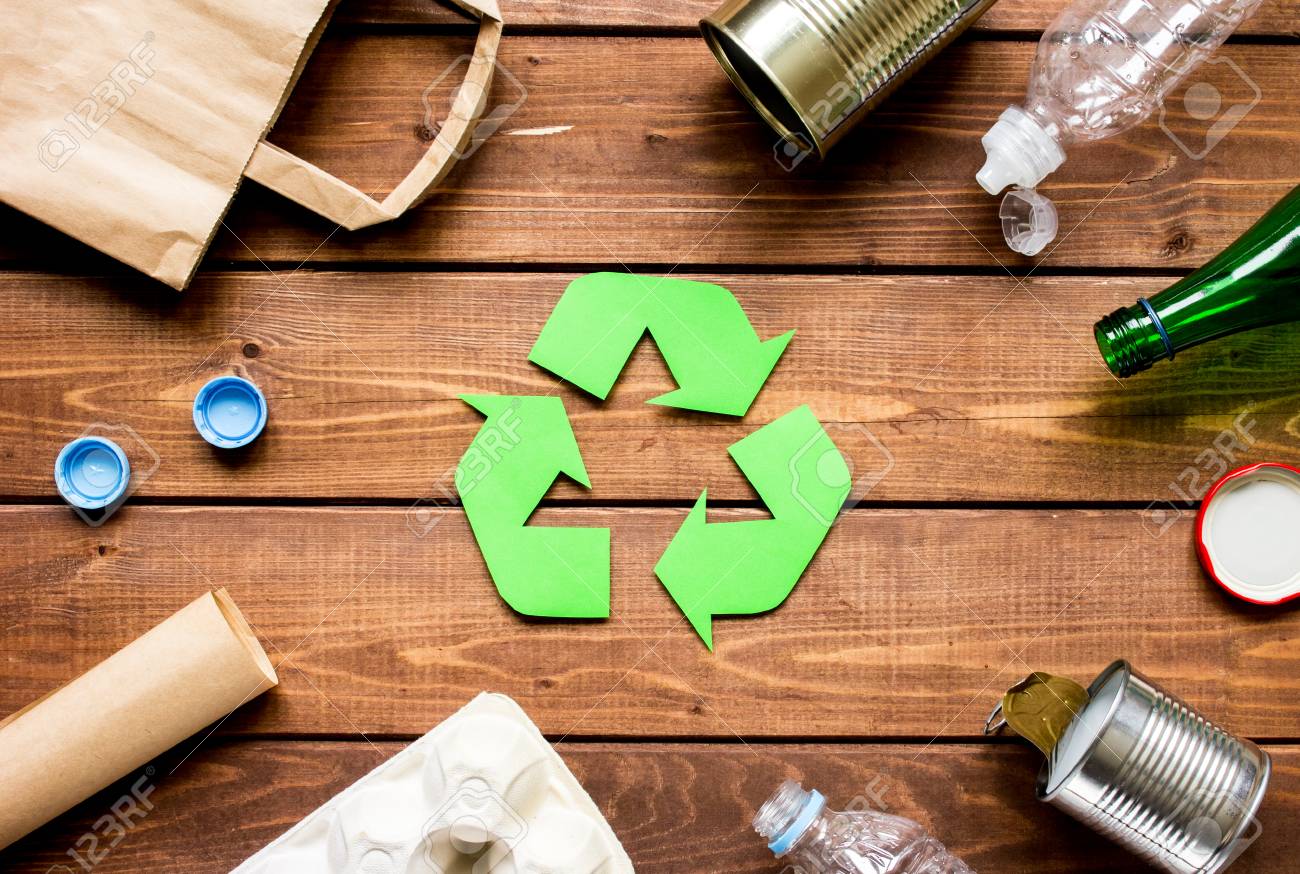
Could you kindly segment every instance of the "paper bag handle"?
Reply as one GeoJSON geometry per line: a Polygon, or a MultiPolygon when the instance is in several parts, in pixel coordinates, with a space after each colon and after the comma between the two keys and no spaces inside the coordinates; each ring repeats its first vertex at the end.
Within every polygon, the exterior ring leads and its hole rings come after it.
{"type": "Polygon", "coordinates": [[[429,195],[450,170],[456,157],[463,153],[485,108],[493,77],[503,24],[496,0],[450,0],[480,19],[480,30],[466,76],[453,98],[451,111],[432,144],[413,169],[381,202],[315,165],[265,140],[258,143],[244,172],[246,178],[252,179],[349,230],[354,230],[394,219],[429,195]]]}

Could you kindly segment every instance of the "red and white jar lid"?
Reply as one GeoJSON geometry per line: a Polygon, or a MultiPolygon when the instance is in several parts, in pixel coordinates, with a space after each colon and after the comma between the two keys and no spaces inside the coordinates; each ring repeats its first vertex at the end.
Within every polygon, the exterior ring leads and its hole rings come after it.
{"type": "Polygon", "coordinates": [[[1204,570],[1228,592],[1253,603],[1268,605],[1278,604],[1300,596],[1300,470],[1281,463],[1266,462],[1235,469],[1219,480],[1206,495],[1197,518],[1195,543],[1204,570]]]}

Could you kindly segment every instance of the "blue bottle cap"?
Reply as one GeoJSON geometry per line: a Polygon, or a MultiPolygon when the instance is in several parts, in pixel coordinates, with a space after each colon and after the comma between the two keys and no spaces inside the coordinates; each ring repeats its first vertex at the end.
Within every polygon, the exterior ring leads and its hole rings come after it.
{"type": "Polygon", "coordinates": [[[251,382],[238,376],[221,376],[210,381],[201,388],[194,401],[193,410],[194,423],[201,436],[212,445],[224,449],[238,448],[251,443],[262,431],[267,421],[267,405],[263,393],[251,382]]]}
{"type": "Polygon", "coordinates": [[[127,489],[130,477],[130,466],[124,451],[113,441],[97,436],[89,436],[76,439],[65,445],[57,457],[54,468],[56,486],[62,497],[72,506],[87,510],[103,509],[122,499],[127,489]]]}

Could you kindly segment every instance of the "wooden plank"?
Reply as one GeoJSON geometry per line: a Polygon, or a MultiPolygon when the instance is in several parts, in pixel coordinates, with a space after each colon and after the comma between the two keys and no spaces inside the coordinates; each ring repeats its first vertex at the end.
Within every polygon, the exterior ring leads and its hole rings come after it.
{"type": "MultiPolygon", "coordinates": [[[[919,820],[977,871],[1042,874],[1144,874],[1151,869],[1066,816],[1034,800],[1032,784],[1039,757],[1031,750],[1011,745],[781,745],[567,744],[558,749],[605,815],[641,874],[766,874],[780,867],[749,827],[754,812],[784,778],[794,778],[825,793],[831,805],[869,807],[919,820]]],[[[228,871],[404,745],[395,742],[210,742],[173,775],[166,775],[176,756],[161,761],[151,800],[156,806],[95,869],[103,874],[155,870],[192,874],[228,871]]],[[[1300,837],[1288,824],[1300,814],[1300,749],[1274,746],[1274,774],[1258,820],[1257,838],[1233,868],[1234,874],[1282,874],[1293,870],[1300,837]]],[[[70,860],[65,851],[132,785],[130,779],[87,802],[1,854],[8,870],[41,872],[70,860]]]]}
{"type": "Polygon", "coordinates": [[[151,297],[134,282],[11,274],[0,296],[0,495],[55,499],[51,469],[60,446],[89,427],[107,426],[133,458],[139,497],[452,500],[451,472],[483,420],[457,398],[461,393],[559,394],[569,409],[595,489],[590,493],[566,481],[553,492],[559,499],[693,501],[706,486],[714,500],[752,500],[754,495],[725,451],[737,439],[805,402],[830,428],[861,482],[857,495],[873,501],[1182,501],[1199,496],[1228,465],[1268,459],[1295,460],[1300,449],[1294,425],[1300,327],[1269,328],[1204,346],[1121,385],[1100,364],[1090,334],[1093,319],[1161,289],[1170,279],[1034,278],[1021,289],[1008,277],[708,276],[734,290],[763,338],[797,328],[797,336],[744,421],[673,411],[643,403],[674,385],[655,348],[644,340],[608,401],[601,404],[526,362],[528,351],[571,275],[439,273],[295,274],[285,285],[265,271],[203,276],[185,297],[151,297]],[[271,410],[267,432],[244,455],[215,452],[195,433],[189,408],[201,384],[226,371],[244,373],[264,388],[271,410]]]}
{"type": "MultiPolygon", "coordinates": [[[[721,5],[717,0],[664,0],[651,4],[597,2],[593,0],[531,0],[531,2],[504,4],[503,11],[509,24],[517,26],[568,28],[583,27],[679,28],[693,33],[699,20],[721,5]]],[[[394,25],[452,24],[465,21],[464,16],[443,5],[427,0],[346,0],[336,14],[336,22],[352,24],[361,23],[394,25]]],[[[1032,0],[1001,0],[975,26],[975,31],[1040,31],[1048,26],[1061,7],[1032,0]]],[[[1296,36],[1300,5],[1294,0],[1265,0],[1258,12],[1242,26],[1240,34],[1296,36]]]]}
{"type": "MultiPolygon", "coordinates": [[[[1033,48],[1028,43],[976,41],[946,53],[840,146],[824,165],[809,159],[790,173],[774,158],[774,136],[736,94],[706,50],[694,39],[507,37],[492,110],[519,104],[481,148],[448,178],[443,191],[401,220],[355,233],[344,232],[254,184],[242,190],[206,262],[353,262],[723,265],[816,265],[841,269],[945,265],[996,270],[998,261],[1025,269],[1030,261],[1010,254],[1001,239],[996,200],[981,192],[973,178],[985,158],[979,140],[1005,106],[1022,99],[1033,48]]],[[[1192,160],[1153,120],[1117,140],[1079,149],[1044,190],[1058,202],[1064,232],[1046,267],[1191,268],[1221,249],[1299,181],[1300,46],[1236,45],[1223,55],[1260,87],[1259,104],[1202,160],[1192,160]]],[[[403,177],[428,146],[429,122],[441,115],[470,36],[344,35],[323,41],[271,139],[363,189],[381,195],[403,177]]],[[[0,260],[67,265],[82,248],[9,211],[0,260]]],[[[1168,125],[1194,151],[1205,148],[1207,126],[1189,117],[1176,94],[1168,125]]],[[[1232,66],[1208,67],[1228,106],[1256,96],[1232,66]]],[[[86,270],[108,269],[107,260],[91,258],[86,270]]]]}
{"type": "MultiPolygon", "coordinates": [[[[88,528],[63,507],[0,508],[0,616],[4,616],[0,712],[12,711],[98,662],[210,587],[226,585],[278,662],[291,652],[281,687],[240,711],[222,731],[415,734],[484,688],[516,696],[547,734],[610,737],[972,737],[1003,690],[1036,668],[1088,680],[1121,655],[1230,729],[1260,738],[1293,739],[1300,711],[1300,612],[1247,609],[1204,580],[1190,547],[1191,519],[1184,517],[1161,535],[1133,511],[852,511],[842,517],[796,591],[781,609],[763,616],[716,620],[716,655],[707,652],[653,575],[652,567],[685,515],[685,509],[542,510],[535,523],[611,527],[613,534],[613,618],[604,622],[523,621],[498,600],[462,515],[449,510],[418,518],[391,508],[131,507],[99,529],[88,528]]],[[[735,509],[714,514],[721,520],[754,516],[735,509]]]]}

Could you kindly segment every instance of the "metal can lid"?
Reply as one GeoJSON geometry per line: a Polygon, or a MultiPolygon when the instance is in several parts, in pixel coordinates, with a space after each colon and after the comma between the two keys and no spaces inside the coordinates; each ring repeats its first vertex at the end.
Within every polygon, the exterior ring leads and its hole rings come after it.
{"type": "Polygon", "coordinates": [[[1233,470],[1220,479],[1207,493],[1197,518],[1196,541],[1198,555],[1207,574],[1232,595],[1256,604],[1275,605],[1300,596],[1300,470],[1281,463],[1263,462],[1233,470]]]}
{"type": "MultiPolygon", "coordinates": [[[[1067,784],[1085,769],[1099,747],[1105,747],[1104,738],[1116,716],[1133,670],[1126,660],[1120,659],[1113,662],[1094,679],[1087,689],[1087,701],[1074,717],[1040,769],[1036,784],[1036,793],[1041,801],[1053,802],[1067,784]]],[[[1107,750],[1113,757],[1113,751],[1107,750]]]]}
{"type": "Polygon", "coordinates": [[[194,401],[193,410],[194,423],[201,436],[209,443],[223,449],[239,448],[252,442],[262,431],[267,421],[267,405],[264,395],[251,381],[237,376],[220,376],[210,381],[201,388],[194,401]]]}

